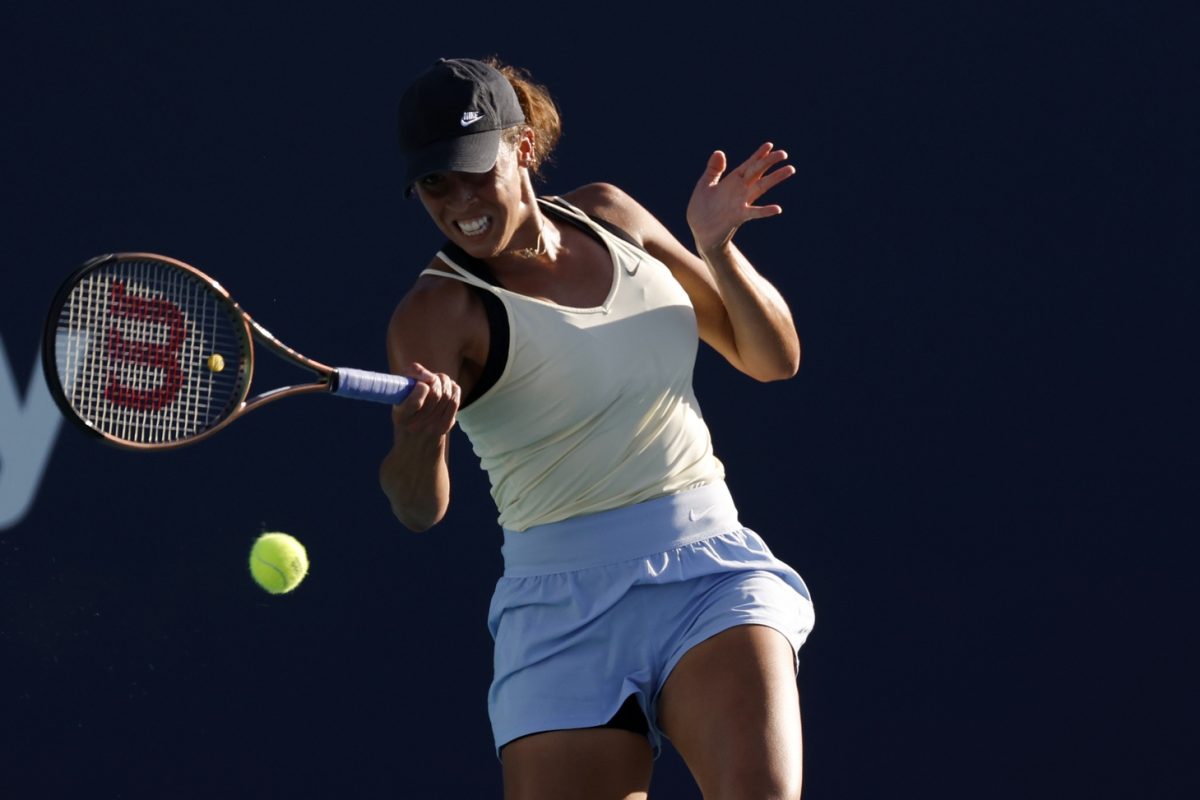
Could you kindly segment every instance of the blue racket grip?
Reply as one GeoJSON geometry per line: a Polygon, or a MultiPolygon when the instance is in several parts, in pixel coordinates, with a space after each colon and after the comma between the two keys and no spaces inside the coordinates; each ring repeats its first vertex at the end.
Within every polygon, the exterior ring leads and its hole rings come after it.
{"type": "Polygon", "coordinates": [[[415,381],[401,376],[389,374],[349,368],[337,368],[335,372],[332,391],[337,396],[397,405],[404,400],[415,385],[415,381]]]}

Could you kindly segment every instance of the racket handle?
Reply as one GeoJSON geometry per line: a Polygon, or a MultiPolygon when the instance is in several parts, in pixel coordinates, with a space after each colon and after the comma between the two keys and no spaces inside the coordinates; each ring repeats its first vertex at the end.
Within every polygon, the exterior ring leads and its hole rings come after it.
{"type": "Polygon", "coordinates": [[[399,404],[409,394],[415,384],[412,380],[401,376],[348,368],[339,368],[335,370],[332,391],[335,395],[348,398],[392,404],[399,404]]]}

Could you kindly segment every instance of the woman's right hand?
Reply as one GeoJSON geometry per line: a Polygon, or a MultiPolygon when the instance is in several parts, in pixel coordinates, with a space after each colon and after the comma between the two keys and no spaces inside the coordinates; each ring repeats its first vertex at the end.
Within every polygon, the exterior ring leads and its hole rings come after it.
{"type": "Polygon", "coordinates": [[[412,362],[402,373],[416,381],[416,385],[402,403],[392,407],[392,415],[397,433],[425,437],[439,438],[445,435],[454,427],[461,399],[461,387],[445,373],[433,373],[417,362],[412,362]]]}
{"type": "Polygon", "coordinates": [[[420,364],[413,362],[400,371],[415,380],[417,384],[403,402],[392,407],[393,429],[393,446],[380,465],[380,484],[398,520],[413,531],[427,530],[443,518],[449,503],[448,444],[447,435],[454,425],[461,398],[461,390],[457,383],[444,373],[433,373],[420,364]]]}

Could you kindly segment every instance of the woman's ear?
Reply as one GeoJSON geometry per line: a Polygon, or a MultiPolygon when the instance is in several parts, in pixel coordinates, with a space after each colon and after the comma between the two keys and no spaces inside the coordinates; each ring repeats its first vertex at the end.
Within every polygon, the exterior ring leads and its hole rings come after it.
{"type": "Polygon", "coordinates": [[[518,159],[518,166],[530,169],[535,169],[537,165],[536,144],[536,134],[532,127],[525,127],[522,130],[516,146],[518,159]]]}

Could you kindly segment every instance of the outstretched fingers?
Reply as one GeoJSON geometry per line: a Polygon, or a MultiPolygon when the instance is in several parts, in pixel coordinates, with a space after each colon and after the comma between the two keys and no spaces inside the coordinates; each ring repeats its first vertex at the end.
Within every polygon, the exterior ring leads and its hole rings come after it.
{"type": "Polygon", "coordinates": [[[786,151],[775,148],[772,142],[764,142],[744,161],[730,170],[725,153],[719,150],[712,153],[689,201],[687,216],[688,222],[701,252],[728,242],[743,222],[781,214],[783,208],[778,204],[754,205],[764,194],[795,174],[795,168],[784,163],[788,157],[786,151]]]}
{"type": "Polygon", "coordinates": [[[740,165],[733,172],[748,183],[752,183],[760,178],[773,166],[787,159],[786,151],[774,149],[773,143],[767,141],[761,145],[740,165]]]}
{"type": "Polygon", "coordinates": [[[780,166],[788,157],[786,151],[774,149],[772,144],[768,142],[763,145],[733,173],[741,178],[748,188],[748,202],[752,203],[764,194],[795,174],[796,170],[794,166],[787,164],[780,166]]]}

